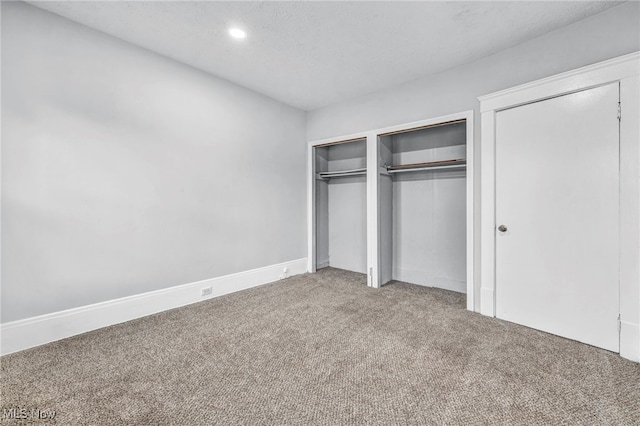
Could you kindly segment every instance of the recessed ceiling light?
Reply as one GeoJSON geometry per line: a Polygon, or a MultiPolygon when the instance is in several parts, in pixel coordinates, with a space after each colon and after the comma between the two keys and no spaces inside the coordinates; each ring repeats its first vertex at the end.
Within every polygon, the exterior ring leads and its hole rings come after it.
{"type": "Polygon", "coordinates": [[[229,31],[228,31],[231,36],[238,39],[242,39],[246,38],[246,32],[238,28],[230,28],[229,31]]]}

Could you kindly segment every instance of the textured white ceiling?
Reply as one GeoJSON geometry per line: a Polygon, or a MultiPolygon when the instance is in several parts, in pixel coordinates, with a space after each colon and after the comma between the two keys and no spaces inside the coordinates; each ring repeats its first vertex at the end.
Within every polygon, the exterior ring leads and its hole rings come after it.
{"type": "Polygon", "coordinates": [[[94,1],[89,2],[55,1],[29,3],[249,88],[305,110],[311,110],[463,64],[517,44],[599,12],[618,3],[605,1],[533,2],[526,1],[476,2],[410,2],[308,1],[274,2],[257,1],[243,2],[194,2],[178,1],[162,2],[94,1]],[[226,32],[231,24],[247,30],[248,37],[242,41],[231,39],[226,32]]]}

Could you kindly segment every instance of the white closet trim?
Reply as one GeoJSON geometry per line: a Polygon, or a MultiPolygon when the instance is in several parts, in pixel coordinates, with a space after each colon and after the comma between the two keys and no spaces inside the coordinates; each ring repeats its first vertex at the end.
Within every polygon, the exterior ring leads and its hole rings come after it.
{"type": "MultiPolygon", "coordinates": [[[[367,148],[367,248],[368,278],[369,286],[377,288],[380,286],[380,277],[378,237],[379,229],[378,209],[379,197],[378,136],[386,135],[435,126],[465,121],[466,125],[466,187],[467,267],[467,309],[474,310],[474,173],[473,160],[474,156],[473,141],[474,130],[473,123],[473,110],[371,130],[309,142],[307,153],[307,165],[308,245],[308,272],[314,272],[314,260],[316,256],[315,213],[314,205],[316,172],[313,157],[313,148],[325,145],[357,140],[366,138],[367,148]]],[[[459,164],[454,167],[460,167],[465,165],[459,164]]]]}
{"type": "Polygon", "coordinates": [[[307,271],[312,273],[316,271],[316,267],[323,267],[327,265],[315,265],[316,253],[316,231],[315,227],[316,221],[316,211],[314,203],[316,196],[316,188],[315,181],[317,177],[325,178],[324,176],[320,176],[316,171],[314,159],[314,148],[323,146],[327,146],[367,139],[367,133],[355,133],[353,134],[319,140],[308,143],[307,148],[307,240],[308,246],[307,271]]]}

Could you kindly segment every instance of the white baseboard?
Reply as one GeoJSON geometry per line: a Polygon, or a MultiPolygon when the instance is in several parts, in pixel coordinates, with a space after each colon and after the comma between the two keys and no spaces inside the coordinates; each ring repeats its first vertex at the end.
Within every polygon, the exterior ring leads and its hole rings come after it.
{"type": "Polygon", "coordinates": [[[168,288],[48,314],[7,323],[0,325],[0,354],[4,355],[55,341],[104,327],[128,321],[160,312],[272,282],[287,277],[307,272],[307,258],[291,261],[168,288]],[[201,290],[207,287],[212,287],[212,293],[201,297],[201,290]]]}
{"type": "Polygon", "coordinates": [[[620,321],[620,356],[627,359],[637,362],[640,362],[640,324],[635,324],[624,321],[620,321]]]}
{"type": "Polygon", "coordinates": [[[494,306],[494,292],[493,288],[482,287],[481,290],[480,313],[486,316],[495,317],[494,306]]]}
{"type": "Polygon", "coordinates": [[[458,281],[440,277],[428,276],[425,271],[399,268],[393,268],[392,273],[392,279],[405,282],[423,286],[439,288],[462,293],[466,293],[467,286],[465,281],[458,281]]]}

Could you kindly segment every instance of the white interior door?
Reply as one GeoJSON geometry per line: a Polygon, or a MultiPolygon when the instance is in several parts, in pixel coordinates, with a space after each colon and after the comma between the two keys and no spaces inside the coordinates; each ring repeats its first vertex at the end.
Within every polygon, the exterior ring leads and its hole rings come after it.
{"type": "Polygon", "coordinates": [[[619,352],[618,319],[619,307],[619,124],[617,116],[619,97],[619,84],[615,83],[498,112],[496,116],[496,316],[500,318],[613,351],[619,352]]]}

